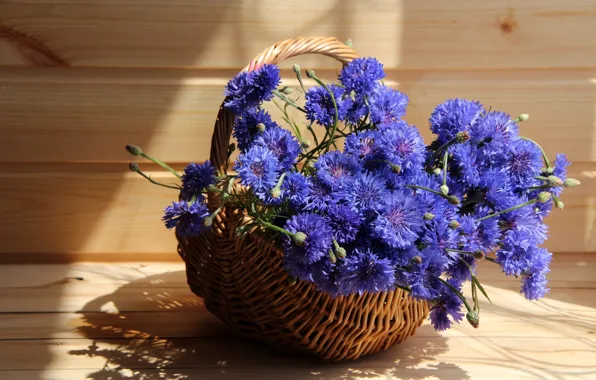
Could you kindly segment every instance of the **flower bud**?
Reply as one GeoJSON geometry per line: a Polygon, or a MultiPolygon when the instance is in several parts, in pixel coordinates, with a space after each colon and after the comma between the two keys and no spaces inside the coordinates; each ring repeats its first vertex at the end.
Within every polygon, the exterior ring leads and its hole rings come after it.
{"type": "Polygon", "coordinates": [[[135,162],[130,162],[129,165],[129,169],[134,172],[139,172],[140,170],[139,165],[135,162]]]}
{"type": "Polygon", "coordinates": [[[448,227],[454,230],[460,227],[460,223],[456,220],[451,220],[448,225],[448,227]]]}
{"type": "Polygon", "coordinates": [[[458,132],[456,135],[456,140],[458,143],[462,143],[470,139],[470,135],[468,131],[461,131],[463,132],[458,132]]]}
{"type": "Polygon", "coordinates": [[[126,148],[127,152],[134,156],[139,156],[143,153],[141,148],[135,145],[126,145],[126,148]]]}
{"type": "Polygon", "coordinates": [[[301,70],[300,66],[298,64],[294,64],[292,68],[293,71],[297,74],[299,74],[301,70]]]}
{"type": "Polygon", "coordinates": [[[292,93],[293,91],[293,89],[292,88],[288,86],[285,86],[279,91],[283,94],[288,95],[292,93]]]}
{"type": "Polygon", "coordinates": [[[435,215],[431,213],[428,212],[424,214],[423,217],[426,220],[430,220],[434,219],[435,215]]]}
{"type": "Polygon", "coordinates": [[[203,223],[205,227],[210,227],[213,223],[213,217],[209,216],[204,219],[203,223]]]}
{"type": "Polygon", "coordinates": [[[313,78],[316,76],[315,71],[311,69],[307,70],[306,69],[306,73],[307,77],[312,79],[313,78]]]}
{"type": "Polygon", "coordinates": [[[540,192],[537,197],[538,202],[542,203],[546,203],[547,202],[552,198],[552,194],[549,192],[540,192]]]}
{"type": "Polygon", "coordinates": [[[303,246],[307,237],[308,236],[304,233],[299,231],[295,235],[294,233],[293,239],[296,245],[303,246]]]}
{"type": "Polygon", "coordinates": [[[276,199],[280,197],[281,195],[281,189],[277,186],[273,188],[270,193],[271,193],[271,196],[276,199]]]}
{"type": "Polygon", "coordinates": [[[562,186],[564,182],[558,177],[557,177],[553,175],[550,175],[547,177],[547,181],[551,184],[557,186],[562,186]]]}
{"type": "Polygon", "coordinates": [[[484,252],[480,250],[477,250],[473,252],[473,254],[474,258],[478,260],[482,260],[486,257],[485,256],[484,252]]]}
{"type": "Polygon", "coordinates": [[[264,132],[266,129],[266,127],[264,123],[258,123],[256,126],[257,130],[260,132],[264,132]]]}
{"type": "Polygon", "coordinates": [[[448,199],[449,203],[455,205],[459,205],[460,203],[459,199],[456,196],[452,195],[453,196],[449,196],[448,199]]]}
{"type": "Polygon", "coordinates": [[[567,178],[563,183],[563,186],[567,188],[571,188],[579,186],[581,183],[579,180],[571,178],[567,178]]]}
{"type": "Polygon", "coordinates": [[[555,202],[555,207],[559,208],[560,209],[564,209],[564,203],[558,199],[556,199],[555,202]]]}
{"type": "Polygon", "coordinates": [[[524,122],[522,121],[527,121],[529,119],[530,115],[525,113],[524,114],[520,114],[517,119],[517,121],[524,122]]]}
{"type": "Polygon", "coordinates": [[[293,276],[288,276],[287,278],[290,285],[295,285],[297,282],[297,278],[293,276]]]}
{"type": "Polygon", "coordinates": [[[466,314],[466,318],[471,325],[475,328],[478,328],[479,326],[479,316],[477,312],[473,310],[471,310],[466,314]]]}
{"type": "Polygon", "coordinates": [[[346,252],[345,248],[344,248],[340,246],[336,247],[336,254],[337,258],[342,259],[346,257],[346,252]]]}
{"type": "Polygon", "coordinates": [[[330,249],[328,253],[329,258],[332,263],[336,263],[337,261],[337,259],[332,250],[330,249]]]}
{"type": "Polygon", "coordinates": [[[311,147],[311,143],[310,140],[306,140],[301,143],[301,147],[304,149],[308,149],[311,147]]]}
{"type": "Polygon", "coordinates": [[[392,163],[390,166],[391,166],[391,170],[394,174],[398,174],[400,173],[402,169],[401,170],[401,166],[397,165],[392,163]]]}
{"type": "Polygon", "coordinates": [[[421,264],[422,262],[422,257],[417,255],[412,258],[412,262],[414,262],[416,264],[421,264]]]}
{"type": "Polygon", "coordinates": [[[440,190],[444,195],[448,195],[449,191],[449,189],[447,185],[441,185],[439,189],[440,189],[440,190]]]}
{"type": "Polygon", "coordinates": [[[441,169],[439,168],[435,168],[433,171],[434,174],[436,175],[440,175],[441,173],[441,169]]]}

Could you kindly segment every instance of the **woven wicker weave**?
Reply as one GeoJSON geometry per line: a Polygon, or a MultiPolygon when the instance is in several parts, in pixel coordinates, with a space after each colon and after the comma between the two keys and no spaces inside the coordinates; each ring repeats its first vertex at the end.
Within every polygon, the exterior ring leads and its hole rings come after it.
{"type": "MultiPolygon", "coordinates": [[[[313,284],[299,281],[292,286],[282,265],[282,252],[274,242],[265,240],[261,231],[254,231],[239,238],[234,233],[236,227],[250,221],[242,211],[226,205],[216,218],[211,232],[203,236],[190,238],[178,237],[180,254],[186,263],[188,283],[192,291],[202,298],[208,310],[237,330],[240,335],[265,342],[270,345],[290,350],[311,352],[323,358],[336,360],[353,359],[387,349],[412,335],[428,315],[428,307],[425,302],[415,301],[400,289],[390,292],[333,298],[317,290],[313,284]]],[[[322,54],[332,57],[345,64],[358,56],[354,50],[334,38],[292,38],[274,45],[256,57],[244,70],[253,70],[266,63],[278,63],[287,58],[303,54],[322,54]]],[[[215,124],[210,159],[219,170],[224,168],[235,115],[221,107],[215,124]]],[[[219,197],[209,194],[209,206],[213,210],[221,204],[219,197]]]]}

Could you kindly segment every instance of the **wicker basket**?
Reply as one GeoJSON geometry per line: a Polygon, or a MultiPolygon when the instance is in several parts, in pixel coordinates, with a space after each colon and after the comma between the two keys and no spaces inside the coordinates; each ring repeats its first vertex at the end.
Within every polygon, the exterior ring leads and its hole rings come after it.
{"type": "MultiPolygon", "coordinates": [[[[335,360],[352,359],[384,350],[414,334],[416,328],[421,325],[428,315],[427,303],[414,300],[400,289],[391,292],[348,296],[334,298],[317,290],[313,284],[300,281],[292,285],[282,265],[282,253],[275,241],[264,239],[262,231],[254,231],[241,237],[235,237],[235,228],[248,222],[249,217],[231,205],[226,205],[216,218],[211,231],[204,236],[189,238],[178,237],[180,255],[185,260],[188,283],[192,291],[202,298],[207,309],[235,329],[242,336],[262,341],[272,346],[290,350],[311,352],[322,358],[335,360]]],[[[277,63],[294,56],[314,53],[329,56],[345,64],[358,56],[353,49],[334,38],[292,38],[274,45],[257,56],[244,70],[253,70],[266,63],[277,63]]],[[[221,106],[215,125],[210,158],[216,168],[224,168],[235,115],[221,106]]],[[[208,198],[211,210],[219,207],[221,200],[211,193],[208,198]]]]}

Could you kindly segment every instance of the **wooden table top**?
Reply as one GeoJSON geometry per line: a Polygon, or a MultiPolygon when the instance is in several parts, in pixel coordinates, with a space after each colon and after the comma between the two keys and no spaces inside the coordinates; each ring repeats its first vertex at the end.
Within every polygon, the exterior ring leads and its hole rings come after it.
{"type": "Polygon", "coordinates": [[[498,268],[484,264],[478,273],[494,304],[482,303],[480,329],[474,329],[465,322],[444,333],[436,333],[427,322],[407,341],[385,352],[356,361],[336,363],[325,363],[310,357],[292,355],[235,337],[226,326],[206,311],[200,300],[188,290],[182,263],[80,263],[65,265],[3,265],[0,270],[0,380],[136,379],[325,379],[436,379],[449,380],[474,379],[596,379],[596,254],[556,254],[552,267],[550,295],[538,302],[525,301],[519,293],[517,280],[500,275],[498,268]]]}

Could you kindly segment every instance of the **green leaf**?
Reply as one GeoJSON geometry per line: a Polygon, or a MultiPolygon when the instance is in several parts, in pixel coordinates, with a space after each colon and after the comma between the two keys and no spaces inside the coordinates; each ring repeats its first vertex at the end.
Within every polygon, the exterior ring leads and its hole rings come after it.
{"type": "Polygon", "coordinates": [[[493,304],[484,288],[483,288],[478,279],[474,276],[472,276],[472,281],[476,284],[478,288],[490,303],[493,304]]]}

